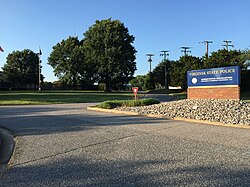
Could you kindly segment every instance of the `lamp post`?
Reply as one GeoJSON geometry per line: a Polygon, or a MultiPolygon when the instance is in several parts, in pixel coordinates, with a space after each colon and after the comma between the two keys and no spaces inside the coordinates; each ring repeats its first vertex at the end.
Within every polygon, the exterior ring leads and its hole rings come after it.
{"type": "Polygon", "coordinates": [[[149,72],[151,73],[151,66],[152,60],[152,56],[154,56],[154,54],[146,54],[146,56],[150,57],[148,59],[149,65],[150,63],[150,68],[149,72]]]}
{"type": "Polygon", "coordinates": [[[37,52],[39,61],[38,64],[38,71],[39,69],[38,74],[39,74],[38,77],[39,81],[38,79],[39,83],[38,81],[38,91],[41,91],[41,58],[40,57],[42,54],[40,47],[39,48],[39,52],[38,54],[37,52]]]}
{"type": "Polygon", "coordinates": [[[169,76],[169,65],[167,60],[167,56],[169,56],[169,51],[164,50],[166,51],[161,51],[160,57],[161,56],[163,56],[165,65],[165,73],[164,71],[165,75],[164,78],[165,76],[165,88],[167,92],[169,88],[168,78],[169,76]]]}

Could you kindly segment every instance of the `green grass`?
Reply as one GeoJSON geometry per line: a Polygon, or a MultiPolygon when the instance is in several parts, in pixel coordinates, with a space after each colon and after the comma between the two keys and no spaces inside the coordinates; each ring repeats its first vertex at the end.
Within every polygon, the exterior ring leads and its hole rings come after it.
{"type": "Polygon", "coordinates": [[[53,104],[74,103],[83,103],[98,102],[102,102],[108,100],[115,100],[120,99],[122,100],[126,99],[130,99],[133,97],[133,93],[109,93],[94,91],[39,91],[41,92],[35,91],[13,91],[7,92],[3,91],[1,92],[0,93],[0,105],[21,105],[42,104],[53,104]]]}
{"type": "Polygon", "coordinates": [[[158,100],[150,98],[146,98],[148,99],[134,100],[113,100],[105,101],[98,105],[96,106],[99,108],[110,109],[118,107],[128,107],[145,106],[155,104],[161,103],[158,100]]]}

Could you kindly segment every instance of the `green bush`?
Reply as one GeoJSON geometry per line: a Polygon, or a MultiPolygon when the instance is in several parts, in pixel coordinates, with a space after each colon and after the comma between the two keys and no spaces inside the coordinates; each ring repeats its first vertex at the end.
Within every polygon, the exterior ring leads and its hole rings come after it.
{"type": "Polygon", "coordinates": [[[110,109],[118,107],[128,107],[145,106],[155,104],[161,103],[158,100],[150,98],[146,98],[148,99],[134,100],[110,100],[100,103],[102,104],[97,105],[98,108],[110,109]]]}

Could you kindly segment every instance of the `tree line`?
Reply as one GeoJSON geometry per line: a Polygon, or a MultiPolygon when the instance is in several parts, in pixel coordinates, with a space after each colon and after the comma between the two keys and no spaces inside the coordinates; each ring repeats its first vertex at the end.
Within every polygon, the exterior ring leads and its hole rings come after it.
{"type": "MultiPolygon", "coordinates": [[[[84,38],[80,40],[76,37],[70,36],[70,37],[59,42],[54,46],[48,58],[48,64],[52,66],[54,74],[58,77],[60,85],[73,89],[79,88],[81,89],[85,88],[87,89],[97,83],[100,84],[105,84],[105,90],[110,91],[113,89],[120,89],[132,79],[136,68],[135,58],[136,51],[133,45],[135,39],[133,35],[130,34],[128,29],[121,21],[117,20],[106,19],[106,20],[97,21],[83,34],[84,38]]],[[[3,68],[2,77],[1,75],[2,82],[6,82],[13,86],[17,86],[21,87],[25,84],[37,85],[38,81],[38,55],[30,50],[26,49],[22,51],[15,51],[8,55],[6,62],[3,68]]]]}
{"type": "MultiPolygon", "coordinates": [[[[179,86],[186,90],[187,83],[186,72],[190,70],[221,67],[237,65],[242,67],[242,86],[249,89],[250,74],[247,70],[250,61],[250,51],[232,50],[221,49],[211,53],[210,57],[205,55],[201,58],[189,55],[182,56],[177,60],[164,60],[159,63],[152,72],[145,75],[139,75],[134,78],[133,76],[136,69],[135,56],[137,52],[133,45],[135,37],[129,33],[128,29],[121,21],[117,20],[106,19],[106,20],[97,21],[83,34],[84,38],[80,40],[76,37],[71,36],[61,41],[54,45],[48,59],[48,64],[52,66],[54,74],[58,77],[58,81],[55,83],[57,88],[78,89],[92,89],[96,84],[100,85],[104,85],[106,91],[117,90],[122,90],[126,84],[130,83],[133,86],[137,86],[144,90],[154,89],[157,85],[163,87],[167,78],[168,85],[179,86]],[[167,77],[165,74],[167,69],[167,77]]],[[[0,72],[0,87],[27,88],[31,89],[38,87],[39,67],[39,54],[25,48],[23,51],[14,51],[7,56],[6,63],[0,72]]],[[[41,74],[42,82],[44,78],[41,74]]]]}
{"type": "Polygon", "coordinates": [[[233,50],[221,49],[217,51],[212,52],[210,56],[205,55],[201,58],[195,56],[187,55],[182,56],[177,60],[163,60],[155,67],[153,71],[145,75],[139,75],[132,80],[131,81],[131,85],[141,87],[139,88],[143,90],[151,90],[158,86],[163,88],[165,85],[165,79],[167,78],[168,85],[176,87],[181,87],[184,91],[187,87],[187,71],[199,69],[213,68],[231,66],[241,66],[241,86],[243,90],[250,90],[250,71],[246,68],[250,68],[250,50],[240,51],[242,50],[233,50]],[[166,70],[168,72],[168,76],[165,77],[166,70]]]}

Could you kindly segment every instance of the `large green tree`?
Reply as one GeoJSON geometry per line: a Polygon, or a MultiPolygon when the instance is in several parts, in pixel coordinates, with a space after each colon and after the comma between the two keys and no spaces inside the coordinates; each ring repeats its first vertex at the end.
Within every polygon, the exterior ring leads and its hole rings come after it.
{"type": "Polygon", "coordinates": [[[135,57],[136,51],[132,44],[133,44],[134,40],[134,36],[130,35],[128,29],[118,20],[114,20],[108,19],[106,20],[98,21],[92,26],[84,33],[85,39],[84,37],[83,47],[86,63],[96,71],[96,75],[99,83],[106,83],[106,91],[110,91],[111,89],[115,89],[119,86],[129,82],[133,75],[136,69],[135,57]]]}
{"type": "Polygon", "coordinates": [[[204,64],[204,68],[212,68],[223,67],[236,65],[241,66],[245,63],[241,60],[240,56],[242,55],[242,52],[238,50],[230,50],[223,49],[216,51],[211,53],[211,54],[208,59],[204,58],[203,57],[204,64]]]}
{"type": "Polygon", "coordinates": [[[187,87],[187,71],[199,69],[201,69],[202,65],[202,61],[200,58],[193,56],[185,55],[187,56],[181,56],[179,60],[171,64],[170,79],[170,84],[173,86],[180,86],[184,89],[188,88],[187,87]]]}
{"type": "Polygon", "coordinates": [[[22,88],[26,86],[27,85],[37,85],[39,76],[38,77],[39,69],[39,59],[38,54],[28,49],[24,49],[23,51],[14,51],[7,56],[7,58],[6,63],[2,69],[3,69],[3,77],[4,81],[8,82],[11,86],[22,88]]]}
{"type": "Polygon", "coordinates": [[[53,45],[53,50],[48,58],[48,64],[52,66],[54,69],[54,73],[59,79],[59,80],[62,84],[70,86],[76,88],[83,78],[84,72],[84,55],[81,49],[81,41],[79,41],[77,37],[69,37],[69,38],[58,43],[54,46],[53,45]]]}

